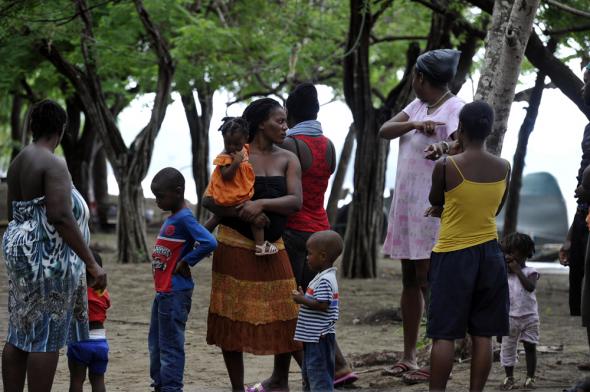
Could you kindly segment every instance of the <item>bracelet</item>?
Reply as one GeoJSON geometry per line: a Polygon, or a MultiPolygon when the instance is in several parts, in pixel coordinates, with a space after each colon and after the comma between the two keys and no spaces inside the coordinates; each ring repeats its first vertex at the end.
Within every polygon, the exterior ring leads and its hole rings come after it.
{"type": "Polygon", "coordinates": [[[442,141],[441,143],[443,147],[443,151],[442,149],[443,154],[445,154],[450,150],[450,146],[449,145],[446,141],[442,141]]]}

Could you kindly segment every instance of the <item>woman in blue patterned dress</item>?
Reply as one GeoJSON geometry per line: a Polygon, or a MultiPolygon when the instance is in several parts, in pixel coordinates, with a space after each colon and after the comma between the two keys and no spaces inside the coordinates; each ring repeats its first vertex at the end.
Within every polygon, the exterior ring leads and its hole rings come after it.
{"type": "Polygon", "coordinates": [[[30,114],[30,124],[34,142],[22,150],[10,165],[8,172],[8,197],[9,225],[3,237],[3,253],[7,268],[9,297],[8,304],[9,322],[7,340],[2,353],[2,375],[5,391],[23,391],[26,376],[30,391],[50,391],[57,366],[59,351],[67,342],[88,339],[88,325],[86,287],[86,269],[90,276],[90,281],[94,288],[103,290],[106,286],[106,274],[94,259],[88,247],[89,236],[88,223],[89,215],[88,208],[81,196],[74,188],[65,162],[53,154],[62,137],[67,119],[65,111],[55,102],[46,100],[35,105],[30,114]]]}

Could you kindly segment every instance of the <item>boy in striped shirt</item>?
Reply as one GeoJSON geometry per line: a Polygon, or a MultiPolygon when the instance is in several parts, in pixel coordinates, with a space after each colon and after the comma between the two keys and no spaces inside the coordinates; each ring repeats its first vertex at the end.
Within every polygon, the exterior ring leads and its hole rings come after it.
{"type": "Polygon", "coordinates": [[[339,302],[338,287],[336,277],[336,268],[332,265],[342,252],[343,242],[340,236],[336,232],[328,230],[314,233],[307,241],[307,261],[311,270],[317,273],[304,294],[301,288],[293,291],[293,300],[301,305],[295,333],[295,340],[304,343],[304,357],[302,365],[302,373],[305,390],[318,391],[333,391],[335,360],[335,324],[339,315],[339,302]]]}

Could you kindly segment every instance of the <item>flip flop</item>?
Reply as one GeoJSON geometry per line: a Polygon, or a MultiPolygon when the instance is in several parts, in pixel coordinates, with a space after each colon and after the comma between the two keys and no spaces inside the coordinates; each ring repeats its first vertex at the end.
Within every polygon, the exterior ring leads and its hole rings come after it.
{"type": "Polygon", "coordinates": [[[397,377],[402,377],[402,375],[410,371],[414,371],[420,369],[416,367],[416,368],[412,367],[408,364],[400,361],[396,363],[392,366],[388,368],[385,368],[382,372],[383,375],[385,375],[397,377]],[[398,371],[394,370],[396,369],[401,369],[398,371]]]}
{"type": "Polygon", "coordinates": [[[257,383],[251,387],[247,387],[246,390],[246,392],[266,392],[266,390],[263,385],[262,383],[257,383]]]}
{"type": "Polygon", "coordinates": [[[577,369],[583,371],[590,371],[590,363],[584,363],[577,365],[577,369]]]}
{"type": "Polygon", "coordinates": [[[410,371],[403,374],[402,377],[403,381],[408,385],[412,385],[429,381],[431,376],[430,370],[427,368],[422,368],[416,370],[410,371]]]}
{"type": "Polygon", "coordinates": [[[358,380],[359,378],[357,374],[355,372],[351,371],[352,372],[347,373],[340,377],[334,380],[334,387],[339,387],[345,385],[351,384],[358,380]]]}

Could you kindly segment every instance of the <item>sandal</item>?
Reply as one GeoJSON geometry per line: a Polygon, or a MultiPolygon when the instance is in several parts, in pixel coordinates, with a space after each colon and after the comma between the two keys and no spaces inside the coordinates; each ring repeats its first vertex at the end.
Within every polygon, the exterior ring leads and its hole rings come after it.
{"type": "Polygon", "coordinates": [[[577,369],[583,371],[590,371],[590,363],[582,363],[578,365],[577,364],[577,369]]]}
{"type": "Polygon", "coordinates": [[[404,382],[408,385],[412,385],[429,381],[431,376],[430,369],[428,368],[419,368],[421,369],[414,370],[403,374],[402,378],[404,382]]]}
{"type": "Polygon", "coordinates": [[[535,389],[535,384],[536,380],[535,377],[527,377],[524,383],[523,388],[526,389],[535,389]]]}
{"type": "Polygon", "coordinates": [[[396,363],[392,366],[388,368],[383,369],[382,374],[383,375],[398,377],[402,377],[403,374],[412,371],[420,369],[418,367],[414,367],[409,364],[401,361],[396,363]]]}
{"type": "Polygon", "coordinates": [[[351,371],[342,375],[335,379],[333,383],[334,387],[338,387],[346,385],[351,384],[357,381],[359,378],[357,374],[351,370],[351,371]]]}
{"type": "Polygon", "coordinates": [[[501,385],[500,386],[500,390],[512,390],[516,388],[515,383],[514,377],[505,377],[505,378],[501,385]]]}
{"type": "Polygon", "coordinates": [[[255,254],[257,256],[265,256],[274,254],[278,253],[278,248],[273,244],[267,241],[266,241],[261,245],[256,245],[256,249],[255,254]]]}

